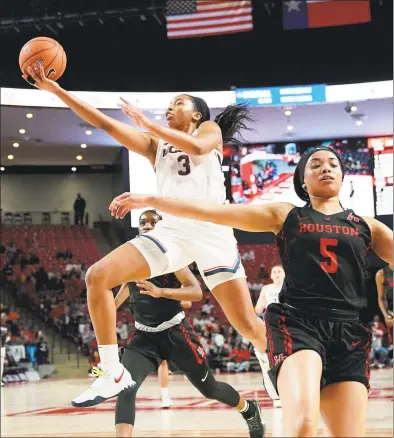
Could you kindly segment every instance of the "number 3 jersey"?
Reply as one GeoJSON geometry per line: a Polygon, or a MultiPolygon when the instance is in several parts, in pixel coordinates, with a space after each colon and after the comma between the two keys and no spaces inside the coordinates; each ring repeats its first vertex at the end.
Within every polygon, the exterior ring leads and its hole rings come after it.
{"type": "Polygon", "coordinates": [[[367,306],[367,299],[365,291],[366,269],[366,257],[371,245],[371,231],[364,219],[356,215],[351,209],[332,215],[326,215],[307,206],[301,208],[297,207],[290,211],[284,223],[281,231],[277,234],[276,239],[286,276],[284,289],[281,293],[280,301],[299,308],[318,307],[348,310],[358,310],[367,306]]]}
{"type": "Polygon", "coordinates": [[[224,182],[224,176],[222,170],[222,156],[216,149],[203,156],[195,156],[189,155],[177,149],[173,146],[164,141],[160,140],[157,151],[155,164],[155,168],[158,193],[163,196],[169,197],[202,199],[207,201],[221,204],[225,202],[226,196],[224,182]]]}

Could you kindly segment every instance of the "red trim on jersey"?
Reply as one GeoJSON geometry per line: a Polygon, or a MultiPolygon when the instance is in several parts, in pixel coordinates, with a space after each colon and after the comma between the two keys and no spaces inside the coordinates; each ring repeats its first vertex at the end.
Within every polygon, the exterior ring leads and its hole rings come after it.
{"type": "Polygon", "coordinates": [[[370,376],[370,372],[369,359],[371,351],[371,340],[368,340],[366,344],[366,352],[365,371],[365,375],[367,379],[368,383],[367,389],[369,390],[370,386],[369,387],[370,376]]]}
{"type": "Polygon", "coordinates": [[[191,339],[189,334],[188,332],[185,328],[181,322],[180,325],[181,331],[187,343],[190,347],[191,348],[198,363],[200,366],[203,362],[203,359],[199,354],[197,350],[196,346],[191,339]]]}
{"type": "Polygon", "coordinates": [[[281,316],[280,320],[278,322],[278,326],[281,330],[284,336],[284,353],[288,356],[292,355],[293,352],[292,347],[292,338],[290,334],[286,325],[286,320],[284,316],[281,316]]]}
{"type": "Polygon", "coordinates": [[[274,362],[273,358],[274,354],[274,345],[272,337],[272,330],[269,324],[265,319],[266,331],[266,336],[269,346],[268,356],[269,360],[270,368],[272,368],[274,366],[274,362]]]}

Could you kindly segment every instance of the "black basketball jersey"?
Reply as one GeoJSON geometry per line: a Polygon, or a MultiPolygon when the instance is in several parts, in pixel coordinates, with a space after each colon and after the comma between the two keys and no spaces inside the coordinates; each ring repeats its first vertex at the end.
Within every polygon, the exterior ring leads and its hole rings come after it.
{"type": "Polygon", "coordinates": [[[276,239],[286,276],[285,285],[280,298],[292,306],[305,308],[310,307],[319,307],[348,310],[358,310],[368,305],[364,286],[366,277],[366,255],[370,248],[371,242],[371,231],[367,223],[352,211],[348,210],[329,216],[305,206],[301,208],[297,207],[290,211],[285,221],[282,229],[277,235],[276,239]]]}
{"type": "Polygon", "coordinates": [[[383,285],[387,302],[389,310],[393,310],[393,271],[388,264],[383,269],[384,278],[384,282],[383,285]]]}
{"type": "MultiPolygon", "coordinates": [[[[180,301],[163,298],[154,298],[149,295],[141,294],[135,283],[129,283],[130,298],[130,302],[135,321],[141,324],[151,327],[156,327],[164,322],[172,319],[176,315],[183,310],[180,301]]],[[[177,278],[173,273],[172,273],[149,279],[149,281],[159,288],[180,288],[181,284],[177,278]]]]}

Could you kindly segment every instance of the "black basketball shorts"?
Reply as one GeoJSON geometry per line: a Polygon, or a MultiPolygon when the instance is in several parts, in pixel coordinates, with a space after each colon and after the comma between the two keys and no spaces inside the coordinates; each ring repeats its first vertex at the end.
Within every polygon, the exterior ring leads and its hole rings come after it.
{"type": "Polygon", "coordinates": [[[312,350],[317,352],[322,360],[323,368],[321,382],[321,389],[330,384],[345,381],[356,381],[362,383],[369,389],[369,357],[371,345],[371,333],[369,328],[358,320],[357,312],[336,311],[324,309],[311,309],[303,310],[284,304],[271,304],[265,314],[267,338],[267,346],[270,368],[268,373],[277,391],[277,380],[280,368],[285,359],[295,353],[302,350],[312,350]]]}

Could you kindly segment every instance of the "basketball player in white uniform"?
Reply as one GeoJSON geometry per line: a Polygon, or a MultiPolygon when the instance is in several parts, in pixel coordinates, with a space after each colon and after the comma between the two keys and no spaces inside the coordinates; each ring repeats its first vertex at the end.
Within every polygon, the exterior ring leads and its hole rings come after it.
{"type": "Polygon", "coordinates": [[[285,273],[282,265],[277,265],[272,267],[270,276],[272,283],[262,287],[259,298],[256,304],[255,310],[258,315],[263,314],[267,308],[270,304],[279,302],[279,294],[282,289],[285,277],[285,273]]]}
{"type": "MultiPolygon", "coordinates": [[[[231,228],[210,223],[163,215],[163,219],[152,232],[142,235],[119,247],[89,268],[86,277],[88,305],[98,344],[102,373],[100,384],[95,384],[96,390],[90,389],[72,401],[74,405],[92,406],[117,395],[120,391],[135,385],[131,375],[119,361],[116,333],[116,310],[111,288],[127,282],[145,279],[176,271],[195,261],[205,281],[224,311],[229,321],[239,333],[254,344],[261,364],[265,365],[269,361],[265,354],[266,344],[264,323],[255,314],[233,232],[231,228]]],[[[24,74],[36,87],[53,93],[86,122],[105,131],[125,147],[146,157],[156,169],[159,194],[164,196],[194,198],[221,204],[225,202],[225,189],[221,166],[224,142],[229,141],[244,128],[249,119],[247,107],[240,105],[230,105],[211,122],[209,108],[203,99],[183,94],[175,97],[170,103],[166,115],[168,127],[163,126],[149,119],[137,108],[124,101],[122,109],[144,132],[111,118],[67,92],[56,83],[46,78],[42,66],[34,70],[29,67],[24,74]]]]}

